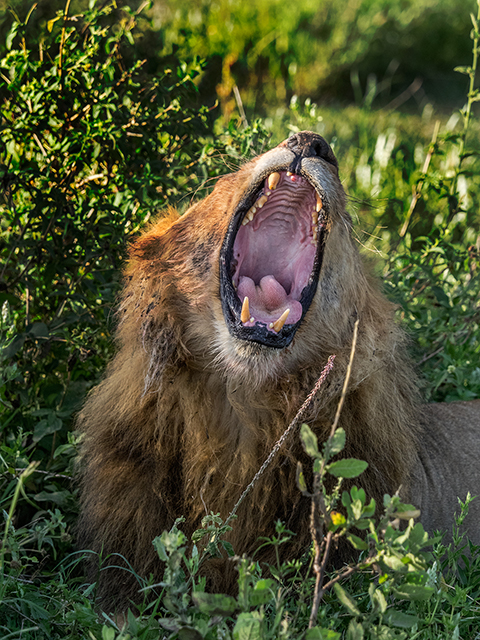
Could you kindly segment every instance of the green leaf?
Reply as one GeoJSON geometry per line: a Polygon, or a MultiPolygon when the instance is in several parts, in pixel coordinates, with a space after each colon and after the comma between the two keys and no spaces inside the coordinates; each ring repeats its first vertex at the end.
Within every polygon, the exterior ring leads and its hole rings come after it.
{"type": "Polygon", "coordinates": [[[382,556],[381,560],[387,567],[393,570],[401,573],[405,573],[408,569],[405,563],[401,559],[394,555],[388,555],[386,556],[382,556]]]}
{"type": "Polygon", "coordinates": [[[201,592],[194,592],[192,595],[192,599],[201,612],[211,616],[218,615],[224,616],[226,617],[232,615],[237,608],[237,603],[234,597],[226,595],[201,592]]]}
{"type": "Polygon", "coordinates": [[[44,419],[38,422],[35,427],[33,436],[33,440],[35,443],[40,441],[41,439],[58,431],[63,427],[63,421],[57,417],[54,413],[49,415],[48,419],[44,419]]]}
{"type": "Polygon", "coordinates": [[[439,303],[440,304],[448,308],[450,307],[450,301],[444,290],[440,287],[435,285],[431,285],[431,290],[434,294],[436,298],[439,303]]]}
{"type": "Polygon", "coordinates": [[[347,539],[354,548],[358,550],[364,550],[368,549],[368,544],[361,538],[353,534],[347,534],[347,539]]]}
{"type": "Polygon", "coordinates": [[[469,66],[458,66],[454,68],[454,71],[465,75],[469,75],[472,71],[472,68],[469,66]]]}
{"type": "Polygon", "coordinates": [[[233,636],[234,640],[262,640],[261,625],[261,614],[257,612],[252,612],[250,613],[240,613],[237,619],[237,621],[233,630],[233,636]]]}
{"type": "Polygon", "coordinates": [[[334,583],[334,589],[338,598],[342,604],[352,615],[358,616],[362,615],[357,607],[355,602],[351,596],[341,587],[339,583],[334,583]]]}
{"type": "Polygon", "coordinates": [[[253,606],[258,606],[266,603],[273,599],[274,595],[272,591],[275,586],[275,581],[268,579],[260,579],[255,585],[254,589],[250,593],[250,604],[253,606]]]}
{"type": "Polygon", "coordinates": [[[14,356],[23,346],[25,342],[27,336],[24,332],[15,336],[11,343],[2,350],[2,355],[6,360],[14,356]]]}
{"type": "Polygon", "coordinates": [[[340,640],[341,634],[329,629],[326,629],[322,627],[313,627],[307,631],[305,636],[305,640],[340,640]]]}
{"type": "Polygon", "coordinates": [[[430,541],[428,534],[424,529],[422,523],[416,523],[410,533],[408,539],[411,550],[413,545],[418,550],[427,545],[433,544],[431,539],[430,541]]]}
{"type": "Polygon", "coordinates": [[[12,47],[13,41],[21,25],[17,22],[15,22],[9,32],[6,39],[6,49],[9,51],[12,47]]]}
{"type": "Polygon", "coordinates": [[[105,624],[102,628],[102,640],[115,640],[115,634],[116,636],[115,629],[112,627],[107,627],[105,624]]]}
{"type": "Polygon", "coordinates": [[[197,542],[207,535],[207,531],[204,529],[198,529],[192,534],[191,538],[193,542],[197,542]]]}
{"type": "Polygon", "coordinates": [[[374,583],[371,583],[369,589],[369,594],[371,602],[373,612],[378,614],[379,612],[384,613],[387,608],[387,603],[385,597],[381,591],[381,590],[376,588],[374,583]]]}
{"type": "Polygon", "coordinates": [[[304,496],[310,497],[311,494],[309,493],[303,471],[302,465],[300,461],[297,461],[296,479],[298,487],[304,496]]]}
{"type": "Polygon", "coordinates": [[[178,629],[178,640],[203,640],[204,636],[195,628],[189,625],[184,625],[178,629]]]}
{"type": "Polygon", "coordinates": [[[336,477],[349,478],[353,478],[358,476],[365,471],[368,466],[367,462],[353,458],[342,459],[326,466],[327,471],[336,477]]]}
{"type": "Polygon", "coordinates": [[[217,558],[221,558],[222,556],[220,551],[218,547],[218,543],[213,541],[211,541],[206,545],[205,550],[213,557],[217,558]]]}
{"type": "Polygon", "coordinates": [[[306,452],[310,457],[315,458],[320,457],[320,453],[318,447],[318,439],[310,428],[307,424],[303,423],[301,426],[300,434],[302,442],[306,452]]]}
{"type": "Polygon", "coordinates": [[[46,324],[42,322],[35,322],[27,328],[27,335],[37,338],[48,338],[49,334],[48,328],[46,324]]]}
{"type": "Polygon", "coordinates": [[[329,458],[330,457],[337,454],[343,450],[345,446],[346,438],[345,431],[341,428],[337,428],[332,438],[326,441],[325,446],[325,454],[328,451],[329,458]]]}
{"type": "Polygon", "coordinates": [[[429,599],[433,594],[435,590],[431,587],[426,587],[428,586],[410,584],[406,583],[398,587],[394,590],[395,595],[399,598],[404,599],[415,601],[425,601],[429,599]]]}
{"type": "Polygon", "coordinates": [[[227,554],[230,558],[234,556],[235,554],[234,548],[230,542],[221,539],[220,543],[227,553],[227,554]]]}
{"type": "Polygon", "coordinates": [[[52,502],[59,506],[63,506],[71,495],[71,491],[65,490],[63,491],[53,491],[51,492],[47,491],[43,491],[39,493],[34,496],[35,500],[39,502],[52,502]]]}
{"type": "Polygon", "coordinates": [[[153,545],[160,559],[161,560],[165,562],[168,560],[168,555],[166,551],[166,548],[162,541],[160,536],[157,536],[153,541],[153,545]]]}
{"type": "Polygon", "coordinates": [[[419,622],[419,618],[417,616],[406,614],[400,611],[393,609],[389,609],[384,616],[384,621],[393,626],[404,628],[410,628],[419,622]]]}
{"type": "Polygon", "coordinates": [[[364,630],[362,624],[352,619],[349,624],[346,634],[346,640],[363,640],[364,636],[364,630]]]}

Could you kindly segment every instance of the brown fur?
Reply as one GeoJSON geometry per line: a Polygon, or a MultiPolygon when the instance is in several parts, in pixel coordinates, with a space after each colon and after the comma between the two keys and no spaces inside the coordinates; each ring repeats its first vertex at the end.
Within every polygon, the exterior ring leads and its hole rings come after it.
{"type": "MultiPolygon", "coordinates": [[[[324,167],[330,206],[330,227],[316,296],[291,344],[284,349],[270,349],[251,343],[245,345],[227,333],[219,297],[219,253],[232,213],[263,156],[258,157],[236,173],[219,179],[213,192],[180,218],[174,211],[148,229],[131,247],[119,315],[117,338],[118,351],[102,383],[91,393],[78,421],[84,437],[82,456],[82,512],[79,528],[79,545],[105,555],[115,552],[123,555],[142,576],[153,572],[159,580],[163,572],[151,540],[184,514],[187,535],[199,527],[202,517],[212,511],[225,519],[317,380],[330,354],[336,354],[335,366],[305,420],[321,438],[331,425],[346,371],[355,317],[360,319],[358,341],[350,387],[340,421],[348,436],[345,454],[364,459],[370,464],[360,482],[380,503],[384,493],[408,487],[411,469],[416,463],[420,427],[416,417],[415,379],[403,355],[405,338],[393,321],[393,305],[383,297],[360,257],[351,235],[351,221],[345,210],[345,197],[334,166],[324,167]]],[[[258,537],[272,534],[278,518],[296,532],[296,549],[308,547],[308,501],[301,496],[294,480],[297,459],[309,465],[295,434],[241,506],[230,539],[236,552],[252,554],[258,537]]],[[[126,571],[110,568],[99,586],[105,605],[125,606],[129,598],[135,598],[137,584],[126,571]]],[[[216,571],[210,568],[213,588],[229,590],[235,577],[231,562],[216,571]]]]}

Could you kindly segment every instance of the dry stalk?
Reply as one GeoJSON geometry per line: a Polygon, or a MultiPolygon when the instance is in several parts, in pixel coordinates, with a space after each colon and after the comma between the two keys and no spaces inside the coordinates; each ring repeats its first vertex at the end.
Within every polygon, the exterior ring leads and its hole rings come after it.
{"type": "MultiPolygon", "coordinates": [[[[324,536],[323,531],[326,515],[326,508],[324,498],[319,485],[322,477],[325,465],[325,458],[323,458],[320,471],[316,474],[312,498],[311,529],[315,552],[313,568],[316,575],[316,579],[313,603],[309,624],[309,628],[313,627],[316,623],[320,602],[325,592],[329,589],[340,579],[354,572],[357,567],[351,567],[323,586],[323,582],[333,537],[331,530],[324,536]]],[[[332,438],[338,425],[339,419],[346,395],[351,374],[358,334],[359,319],[357,318],[354,327],[350,356],[341,396],[338,404],[336,413],[329,437],[332,438]]]]}
{"type": "Polygon", "coordinates": [[[67,0],[64,11],[63,22],[59,52],[59,74],[62,79],[62,88],[63,86],[63,80],[62,76],[63,68],[63,53],[65,41],[66,27],[66,22],[68,14],[70,3],[71,0],[67,0]]]}
{"type": "Polygon", "coordinates": [[[440,121],[438,119],[435,124],[432,138],[422,171],[423,178],[418,182],[414,189],[411,203],[406,217],[399,234],[400,238],[404,238],[412,215],[418,200],[419,200],[430,162],[434,152],[440,125],[440,121]]]}

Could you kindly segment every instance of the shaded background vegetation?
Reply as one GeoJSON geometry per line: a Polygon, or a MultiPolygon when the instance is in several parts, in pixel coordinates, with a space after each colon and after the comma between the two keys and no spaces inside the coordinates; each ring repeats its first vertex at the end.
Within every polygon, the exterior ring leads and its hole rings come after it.
{"type": "MultiPolygon", "coordinates": [[[[474,119],[465,129],[465,116],[475,115],[475,93],[462,115],[469,79],[465,67],[471,63],[470,14],[474,7],[460,0],[304,2],[206,0],[196,3],[173,0],[142,8],[139,2],[120,9],[113,4],[62,2],[15,2],[11,13],[0,1],[0,305],[2,309],[0,367],[0,505],[7,513],[19,474],[33,460],[39,465],[25,480],[4,550],[11,581],[3,580],[4,627],[12,631],[41,608],[45,613],[41,634],[61,634],[47,602],[55,602],[48,577],[69,550],[76,506],[71,464],[77,450],[71,424],[87,390],[97,383],[113,348],[114,308],[126,246],[145,221],[169,204],[184,210],[194,198],[206,194],[216,176],[234,169],[246,158],[284,139],[292,130],[313,129],[328,138],[337,154],[358,241],[371,256],[389,296],[399,303],[399,318],[412,337],[412,357],[418,363],[426,399],[449,400],[480,397],[479,291],[480,219],[479,215],[478,126],[474,119]],[[25,577],[37,579],[41,595],[26,590],[19,606],[16,588],[25,577]]],[[[95,618],[82,590],[72,597],[90,624],[95,618]]]]}

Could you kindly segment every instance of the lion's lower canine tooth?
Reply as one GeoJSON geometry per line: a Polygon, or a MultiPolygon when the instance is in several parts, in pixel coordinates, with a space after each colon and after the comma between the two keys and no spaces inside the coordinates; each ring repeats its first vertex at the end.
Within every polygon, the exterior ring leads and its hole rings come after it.
{"type": "Polygon", "coordinates": [[[316,211],[312,212],[312,221],[314,225],[316,225],[318,221],[318,213],[319,212],[316,211]]]}
{"type": "Polygon", "coordinates": [[[241,318],[242,323],[247,323],[250,319],[249,301],[248,297],[245,297],[242,305],[241,318]]]}
{"type": "Polygon", "coordinates": [[[316,211],[318,212],[322,209],[323,205],[322,199],[320,197],[317,192],[316,197],[317,201],[316,206],[316,211]]]}
{"type": "Polygon", "coordinates": [[[278,320],[271,324],[271,329],[272,327],[276,333],[277,331],[277,333],[281,330],[285,323],[290,312],[290,309],[286,309],[283,313],[278,320]]]}
{"type": "Polygon", "coordinates": [[[275,173],[270,174],[268,178],[268,188],[273,191],[276,187],[280,179],[280,174],[277,172],[273,172],[275,173]]]}

